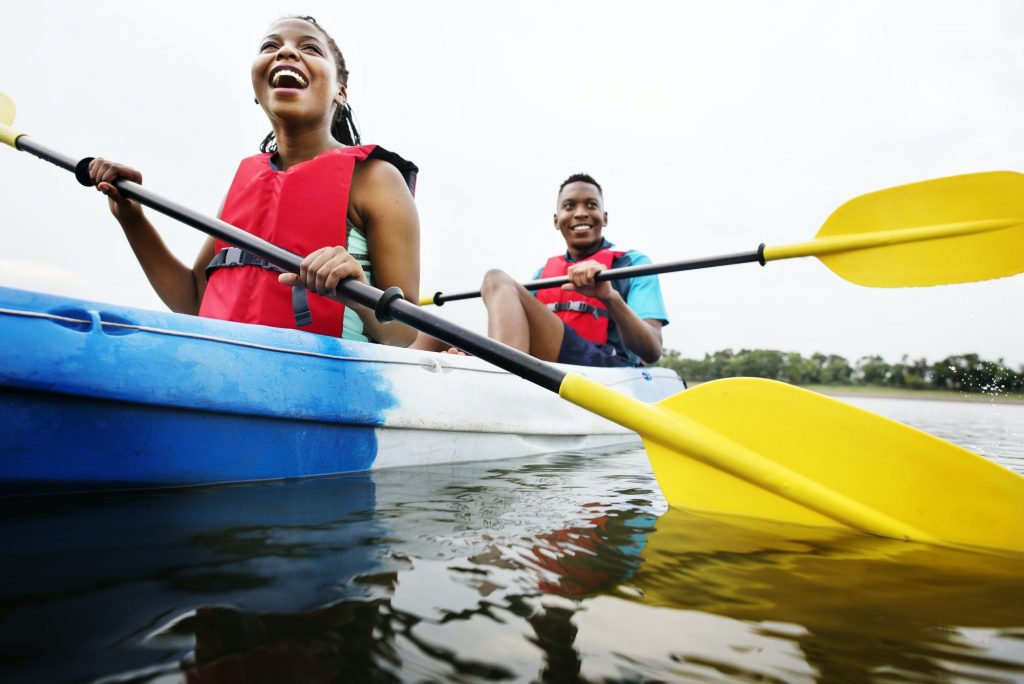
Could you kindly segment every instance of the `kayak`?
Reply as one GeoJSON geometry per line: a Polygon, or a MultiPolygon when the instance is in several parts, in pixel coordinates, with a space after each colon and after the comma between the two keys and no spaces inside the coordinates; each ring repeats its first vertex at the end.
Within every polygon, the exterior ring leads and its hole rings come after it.
{"type": "MultiPolygon", "coordinates": [[[[187,486],[319,476],[397,467],[515,458],[543,453],[621,448],[640,444],[637,435],[477,358],[376,345],[301,332],[93,302],[9,288],[0,288],[0,489],[3,494],[187,486]]],[[[572,368],[576,371],[641,401],[655,402],[684,389],[684,383],[672,370],[660,368],[572,368]]]]}

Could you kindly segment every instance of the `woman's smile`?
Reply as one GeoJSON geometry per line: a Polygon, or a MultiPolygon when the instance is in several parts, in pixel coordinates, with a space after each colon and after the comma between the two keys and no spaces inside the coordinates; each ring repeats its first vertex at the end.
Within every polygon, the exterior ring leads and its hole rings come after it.
{"type": "Polygon", "coordinates": [[[288,66],[282,66],[272,69],[269,81],[272,88],[305,89],[308,85],[308,80],[296,67],[288,66]]]}

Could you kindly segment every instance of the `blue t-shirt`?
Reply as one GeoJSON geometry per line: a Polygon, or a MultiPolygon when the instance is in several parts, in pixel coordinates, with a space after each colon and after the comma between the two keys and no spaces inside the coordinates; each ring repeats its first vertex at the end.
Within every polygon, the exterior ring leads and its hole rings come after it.
{"type": "MultiPolygon", "coordinates": [[[[661,321],[663,326],[669,323],[657,275],[644,276],[611,280],[612,286],[620,295],[629,307],[641,318],[661,321]]],[[[609,323],[607,344],[613,346],[619,354],[628,358],[636,365],[642,365],[640,357],[625,346],[614,320],[609,319],[609,323]]],[[[615,269],[652,263],[651,259],[641,252],[631,250],[615,258],[612,263],[611,268],[615,269]]],[[[599,249],[614,248],[614,244],[605,239],[599,249]]],[[[532,280],[539,279],[543,270],[543,266],[534,273],[532,280]]],[[[576,262],[567,251],[564,258],[571,263],[576,262]]]]}

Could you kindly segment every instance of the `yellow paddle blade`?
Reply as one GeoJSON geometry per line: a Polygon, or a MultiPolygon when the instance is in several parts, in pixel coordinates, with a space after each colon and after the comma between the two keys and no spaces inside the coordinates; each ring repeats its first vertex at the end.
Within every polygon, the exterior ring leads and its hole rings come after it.
{"type": "Polygon", "coordinates": [[[907,287],[970,282],[1010,276],[1024,271],[1024,175],[1013,172],[989,172],[944,178],[896,187],[854,198],[836,210],[817,233],[815,243],[848,237],[870,237],[878,246],[826,254],[819,257],[826,266],[841,277],[857,284],[876,287],[907,287]]]}
{"type": "Polygon", "coordinates": [[[16,148],[16,141],[20,134],[16,133],[10,127],[14,120],[15,116],[15,106],[13,100],[0,90],[0,142],[16,148]]]}
{"type": "Polygon", "coordinates": [[[641,433],[658,482],[672,506],[809,525],[846,526],[881,535],[947,545],[964,545],[1024,551],[1024,478],[978,455],[923,432],[816,393],[769,380],[736,378],[706,383],[657,403],[657,409],[682,432],[696,425],[713,437],[702,437],[700,445],[687,444],[684,437],[641,433]]]}
{"type": "Polygon", "coordinates": [[[0,90],[0,124],[9,126],[13,123],[15,116],[15,106],[13,100],[0,90]]]}

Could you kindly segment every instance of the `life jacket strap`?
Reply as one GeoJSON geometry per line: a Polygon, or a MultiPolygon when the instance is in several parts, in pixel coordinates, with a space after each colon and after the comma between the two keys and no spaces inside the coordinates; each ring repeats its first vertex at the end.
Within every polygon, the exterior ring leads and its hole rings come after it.
{"type": "Polygon", "coordinates": [[[604,318],[610,318],[607,309],[599,308],[582,301],[576,300],[571,301],[548,303],[546,306],[551,310],[555,312],[564,311],[570,311],[582,313],[588,313],[594,316],[595,319],[604,318]]]}
{"type": "MultiPolygon", "coordinates": [[[[254,266],[278,273],[283,273],[287,271],[264,259],[236,247],[228,247],[219,251],[206,267],[205,272],[208,281],[213,272],[220,268],[229,268],[241,266],[254,266]]],[[[293,312],[297,328],[310,325],[313,321],[309,305],[307,288],[293,285],[291,297],[293,312]]]]}

